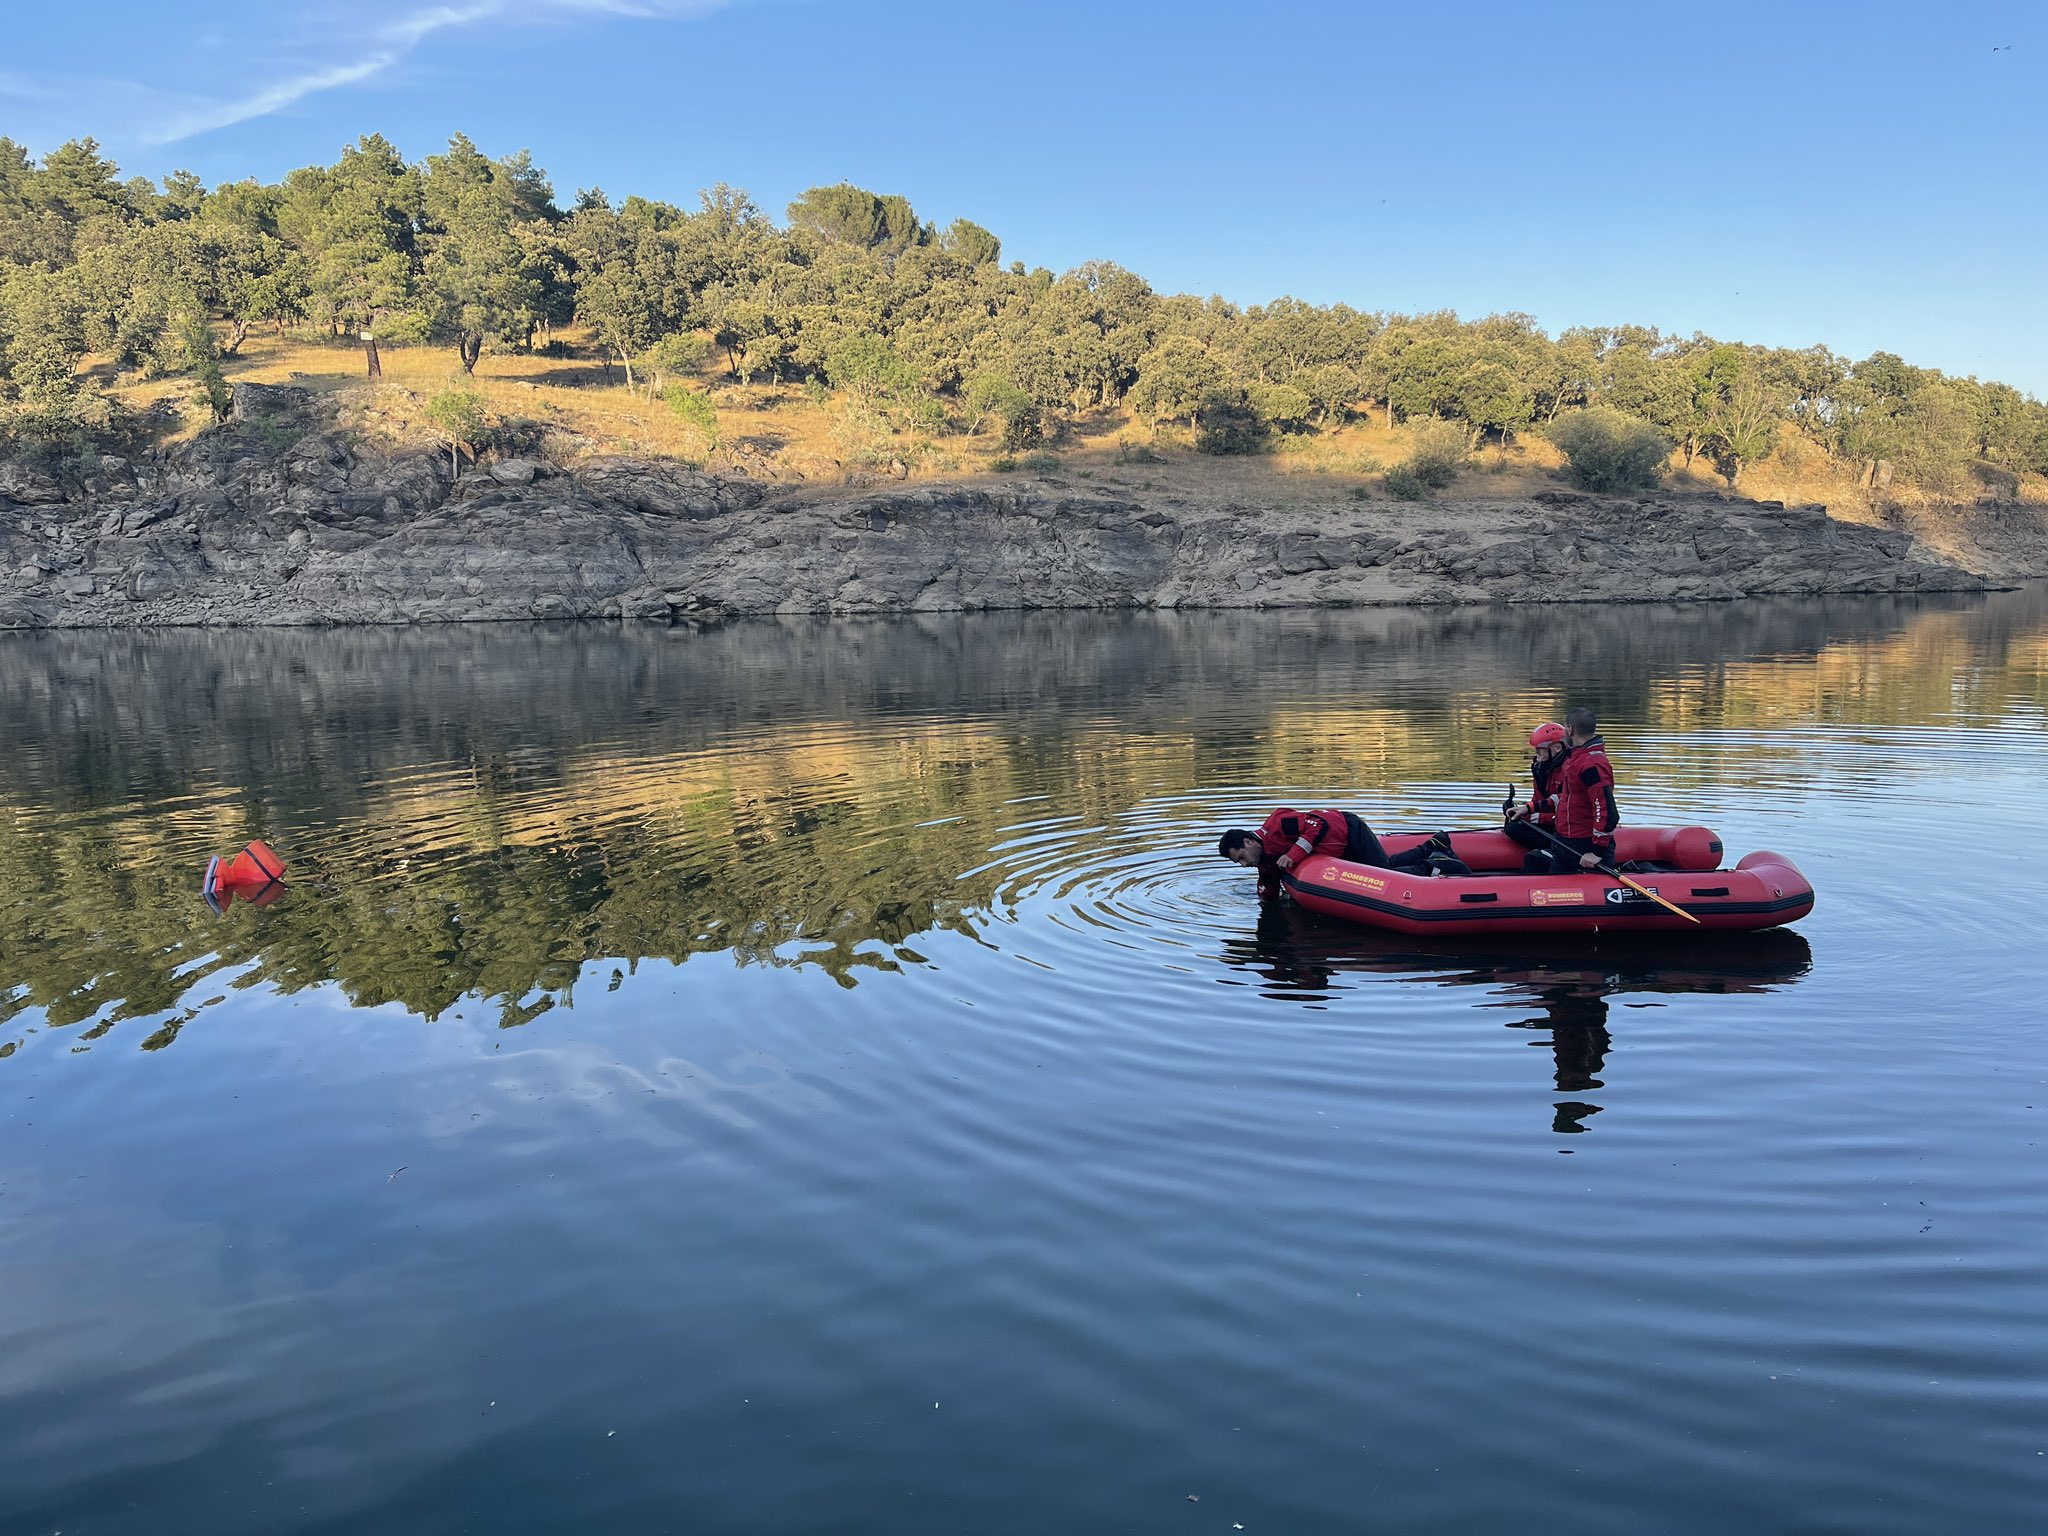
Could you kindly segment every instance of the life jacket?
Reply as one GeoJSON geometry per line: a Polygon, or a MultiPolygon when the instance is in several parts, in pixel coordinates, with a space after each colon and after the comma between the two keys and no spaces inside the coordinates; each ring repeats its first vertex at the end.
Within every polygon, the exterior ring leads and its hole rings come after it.
{"type": "Polygon", "coordinates": [[[1614,794],[1614,774],[1601,737],[1597,734],[1585,742],[1569,748],[1549,780],[1554,792],[1555,809],[1554,832],[1559,837],[1610,846],[1620,817],[1614,794]]]}
{"type": "Polygon", "coordinates": [[[1564,760],[1563,754],[1547,761],[1531,760],[1533,790],[1526,806],[1535,825],[1554,830],[1557,798],[1555,784],[1558,770],[1564,760]]]}

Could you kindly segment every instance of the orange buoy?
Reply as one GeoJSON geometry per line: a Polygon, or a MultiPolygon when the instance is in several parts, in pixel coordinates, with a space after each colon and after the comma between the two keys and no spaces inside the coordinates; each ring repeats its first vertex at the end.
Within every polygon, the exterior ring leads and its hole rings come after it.
{"type": "Polygon", "coordinates": [[[224,860],[217,856],[210,858],[202,880],[201,895],[211,910],[220,916],[237,897],[254,905],[268,905],[280,892],[286,864],[264,841],[257,839],[251,841],[239,852],[224,860]]]}

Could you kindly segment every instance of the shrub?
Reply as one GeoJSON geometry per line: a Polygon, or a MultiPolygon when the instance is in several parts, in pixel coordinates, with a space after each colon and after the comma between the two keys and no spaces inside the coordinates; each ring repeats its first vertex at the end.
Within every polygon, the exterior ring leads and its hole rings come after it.
{"type": "Polygon", "coordinates": [[[879,410],[850,403],[833,418],[829,436],[840,458],[861,467],[877,467],[887,462],[894,452],[894,433],[888,420],[879,410]]]}
{"type": "Polygon", "coordinates": [[[98,465],[98,435],[73,404],[24,407],[0,415],[0,462],[13,458],[65,482],[80,481],[98,465]]]}
{"type": "Polygon", "coordinates": [[[500,454],[521,457],[535,457],[545,454],[548,428],[542,423],[527,417],[502,417],[494,424],[489,433],[489,446],[500,454]]]}
{"type": "Polygon", "coordinates": [[[696,430],[703,439],[706,453],[718,446],[720,429],[715,408],[706,396],[681,384],[672,384],[665,392],[664,397],[671,411],[681,423],[696,430]]]}
{"type": "Polygon", "coordinates": [[[220,349],[211,328],[201,320],[189,320],[183,328],[181,339],[190,367],[215,424],[227,421],[232,413],[233,392],[220,367],[220,349]]]}
{"type": "Polygon", "coordinates": [[[668,375],[685,375],[698,372],[707,354],[709,343],[700,335],[692,331],[663,337],[646,350],[643,356],[644,365],[656,375],[657,381],[665,381],[668,375]]]}
{"type": "Polygon", "coordinates": [[[271,453],[280,453],[292,446],[303,434],[301,429],[289,419],[283,419],[273,414],[265,413],[254,416],[248,423],[249,429],[259,438],[271,453]]]}
{"type": "Polygon", "coordinates": [[[1020,392],[1005,400],[998,410],[1003,424],[1000,445],[1007,453],[1038,445],[1044,441],[1044,418],[1038,403],[1020,392]]]}
{"type": "Polygon", "coordinates": [[[1656,486],[1673,444],[1648,423],[1610,408],[1594,407],[1561,417],[1548,428],[1547,436],[1567,458],[1569,476],[1574,484],[1589,491],[1610,493],[1656,486]]]}
{"type": "Polygon", "coordinates": [[[1315,403],[1305,391],[1292,384],[1260,384],[1254,386],[1251,393],[1252,404],[1262,418],[1275,426],[1305,427],[1315,407],[1315,403]]]}
{"type": "Polygon", "coordinates": [[[1009,410],[1029,397],[1005,375],[986,373],[977,376],[968,383],[962,394],[968,433],[977,435],[988,420],[1004,420],[1009,410]]]}
{"type": "Polygon", "coordinates": [[[1243,455],[1263,452],[1268,442],[1268,424],[1257,412],[1241,390],[1214,391],[1204,399],[1197,414],[1198,424],[1195,445],[1198,451],[1214,455],[1243,455]]]}
{"type": "Polygon", "coordinates": [[[1164,462],[1164,457],[1146,445],[1132,442],[1120,437],[1117,442],[1116,459],[1117,464],[1151,464],[1164,462]]]}
{"type": "Polygon", "coordinates": [[[1059,470],[1061,461],[1054,455],[1042,452],[1025,455],[1019,462],[1019,467],[1026,472],[1041,475],[1052,474],[1059,470]]]}
{"type": "Polygon", "coordinates": [[[1003,455],[992,459],[989,464],[989,468],[992,472],[1001,473],[1009,473],[1018,469],[1018,461],[1014,457],[1003,455]]]}
{"type": "Polygon", "coordinates": [[[944,407],[934,396],[919,392],[904,404],[903,412],[911,425],[929,434],[936,435],[944,431],[947,423],[944,407]]]}
{"type": "Polygon", "coordinates": [[[915,373],[882,337],[860,333],[846,338],[828,351],[824,370],[832,388],[849,396],[859,406],[871,408],[885,400],[905,395],[916,386],[915,373]]]}
{"type": "Polygon", "coordinates": [[[1424,487],[1435,490],[1446,489],[1455,482],[1468,454],[1465,433],[1450,422],[1433,422],[1415,434],[1411,453],[1403,468],[1424,487]]]}
{"type": "Polygon", "coordinates": [[[488,430],[488,420],[485,400],[481,395],[469,390],[457,389],[430,396],[425,405],[425,413],[428,420],[438,431],[449,447],[453,475],[460,473],[459,455],[466,452],[473,460],[478,444],[485,440],[488,430]]]}
{"type": "Polygon", "coordinates": [[[1386,473],[1385,484],[1388,492],[1400,500],[1409,501],[1420,501],[1429,495],[1430,486],[1409,466],[1402,466],[1386,473]]]}

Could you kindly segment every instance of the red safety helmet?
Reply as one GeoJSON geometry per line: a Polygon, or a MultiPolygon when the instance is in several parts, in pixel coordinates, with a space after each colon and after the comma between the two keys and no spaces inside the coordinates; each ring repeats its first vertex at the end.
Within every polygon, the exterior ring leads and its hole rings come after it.
{"type": "Polygon", "coordinates": [[[1530,732],[1529,741],[1532,749],[1540,749],[1547,745],[1565,743],[1568,738],[1568,733],[1562,725],[1554,722],[1547,722],[1540,725],[1530,732]]]}

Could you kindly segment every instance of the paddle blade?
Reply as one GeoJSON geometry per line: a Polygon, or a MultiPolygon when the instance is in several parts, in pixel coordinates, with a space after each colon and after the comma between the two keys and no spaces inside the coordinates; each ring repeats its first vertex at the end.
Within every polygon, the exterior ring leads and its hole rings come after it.
{"type": "Polygon", "coordinates": [[[1669,911],[1697,925],[1700,921],[1697,916],[1672,903],[1651,890],[1617,871],[1608,871],[1619,883],[1669,911]]]}

